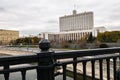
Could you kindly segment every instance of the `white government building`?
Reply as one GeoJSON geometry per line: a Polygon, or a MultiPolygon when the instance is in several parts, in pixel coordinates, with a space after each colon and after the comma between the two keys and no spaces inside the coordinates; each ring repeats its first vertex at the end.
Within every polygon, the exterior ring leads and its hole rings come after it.
{"type": "Polygon", "coordinates": [[[66,17],[66,15],[62,17],[59,18],[60,32],[75,31],[88,30],[93,29],[93,23],[94,25],[93,20],[93,12],[86,12],[77,14],[76,10],[73,10],[73,15],[67,15],[66,17]]]}
{"type": "Polygon", "coordinates": [[[42,33],[41,37],[49,40],[50,41],[56,41],[60,42],[65,41],[70,41],[68,40],[73,41],[75,41],[80,40],[84,37],[90,34],[91,33],[93,33],[94,36],[98,35],[97,34],[97,32],[104,32],[105,30],[105,28],[104,27],[100,27],[94,28],[94,19],[93,12],[90,12],[78,13],[78,15],[76,10],[73,10],[73,14],[71,15],[66,15],[59,18],[59,22],[60,32],[46,32],[42,33]]]}

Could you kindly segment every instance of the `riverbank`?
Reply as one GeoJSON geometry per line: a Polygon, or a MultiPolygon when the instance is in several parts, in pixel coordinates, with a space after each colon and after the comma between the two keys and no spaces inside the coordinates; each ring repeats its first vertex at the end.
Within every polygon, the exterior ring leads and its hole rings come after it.
{"type": "MultiPolygon", "coordinates": [[[[39,48],[35,48],[21,47],[0,47],[0,55],[3,55],[1,54],[6,55],[13,55],[11,56],[18,55],[25,55],[34,54],[40,52],[40,49],[39,48]]],[[[60,52],[58,51],[62,52],[60,51],[66,51],[71,50],[73,49],[54,49],[50,48],[51,51],[53,51],[57,52],[55,51],[60,52]]]]}

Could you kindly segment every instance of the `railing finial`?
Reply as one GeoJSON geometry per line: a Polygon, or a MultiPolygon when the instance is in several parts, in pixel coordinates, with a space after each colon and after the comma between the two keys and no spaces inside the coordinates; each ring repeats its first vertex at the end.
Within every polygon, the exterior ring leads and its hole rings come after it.
{"type": "Polygon", "coordinates": [[[39,43],[39,49],[41,49],[41,51],[48,51],[50,47],[50,42],[46,39],[42,39],[39,43]]]}

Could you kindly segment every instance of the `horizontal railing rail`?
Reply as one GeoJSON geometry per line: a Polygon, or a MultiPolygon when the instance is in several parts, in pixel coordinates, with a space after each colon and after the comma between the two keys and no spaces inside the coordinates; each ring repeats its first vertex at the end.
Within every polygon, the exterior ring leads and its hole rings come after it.
{"type": "Polygon", "coordinates": [[[54,54],[54,57],[57,59],[69,58],[78,57],[88,56],[101,55],[105,54],[118,53],[120,52],[120,48],[118,47],[115,47],[111,48],[104,48],[92,49],[78,50],[65,51],[61,52],[56,52],[56,54],[54,54]]]}
{"type": "Polygon", "coordinates": [[[118,80],[119,77],[117,75],[117,68],[119,68],[120,66],[118,61],[116,60],[120,58],[120,47],[116,47],[114,48],[107,48],[83,50],[65,51],[58,52],[56,51],[53,52],[49,51],[44,51],[31,55],[15,56],[5,57],[1,57],[0,60],[0,67],[4,69],[2,69],[0,70],[0,74],[4,74],[4,76],[5,80],[9,80],[10,74],[13,72],[21,72],[22,78],[22,80],[26,80],[26,72],[30,70],[36,70],[37,74],[37,80],[53,80],[55,79],[55,75],[58,75],[58,73],[63,75],[63,80],[67,80],[66,75],[69,75],[67,74],[67,70],[68,70],[72,71],[74,80],[78,80],[78,73],[84,74],[82,75],[82,79],[84,80],[87,80],[87,77],[90,76],[91,78],[91,80],[95,80],[97,79],[104,80],[104,71],[106,71],[107,80],[110,80],[112,75],[112,78],[114,80],[118,80]],[[62,71],[63,72],[57,72],[59,71],[55,69],[58,67],[60,67],[62,71]],[[89,75],[87,72],[88,68],[89,69],[91,70],[91,74],[89,75]],[[103,70],[104,66],[106,67],[106,70],[103,70]],[[96,71],[96,66],[98,66],[98,68],[96,71]],[[91,65],[87,66],[89,62],[90,64],[91,65]],[[16,65],[22,65],[20,66],[14,66],[16,65]],[[70,70],[68,67],[70,64],[70,70]],[[80,73],[79,70],[82,70],[80,73]],[[112,73],[114,74],[111,75],[111,73],[112,73]],[[97,72],[97,77],[96,75],[97,72]],[[111,65],[112,63],[112,67],[111,65]],[[25,65],[26,64],[28,65],[25,65]],[[30,64],[32,65],[29,65],[30,64]],[[83,65],[80,65],[81,64],[83,65]]]}

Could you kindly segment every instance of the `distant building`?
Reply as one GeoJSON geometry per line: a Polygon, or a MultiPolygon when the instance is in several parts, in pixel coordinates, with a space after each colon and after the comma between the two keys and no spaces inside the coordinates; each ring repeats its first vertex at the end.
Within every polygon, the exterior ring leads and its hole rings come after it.
{"type": "Polygon", "coordinates": [[[48,35],[51,34],[55,34],[57,33],[49,32],[44,32],[40,34],[40,37],[43,38],[48,39],[49,38],[48,35]]]}
{"type": "Polygon", "coordinates": [[[81,31],[73,31],[65,32],[51,33],[42,33],[42,36],[40,37],[42,37],[49,40],[50,41],[60,42],[65,41],[78,41],[82,39],[82,38],[87,36],[93,31],[91,30],[85,30],[87,31],[83,30],[81,31]]]}
{"type": "Polygon", "coordinates": [[[9,44],[18,38],[19,38],[19,31],[10,30],[6,30],[0,29],[0,45],[8,45],[9,44]]]}
{"type": "Polygon", "coordinates": [[[73,14],[71,15],[69,15],[63,16],[59,18],[59,22],[60,32],[56,33],[46,33],[48,32],[42,33],[41,37],[42,36],[44,38],[49,40],[50,41],[55,41],[59,42],[66,41],[75,41],[80,40],[84,37],[88,35],[92,32],[93,32],[94,23],[92,22],[94,22],[93,19],[93,12],[90,12],[78,13],[78,15],[76,10],[73,10],[73,14]]]}
{"type": "Polygon", "coordinates": [[[59,18],[59,20],[60,32],[75,31],[88,30],[93,29],[94,25],[93,21],[94,23],[93,18],[93,12],[90,12],[78,13],[78,15],[76,10],[73,10],[73,14],[71,15],[66,15],[59,18]]]}
{"type": "Polygon", "coordinates": [[[96,37],[98,34],[99,33],[104,33],[106,30],[107,29],[103,26],[99,27],[95,27],[93,31],[94,36],[96,37]]]}
{"type": "Polygon", "coordinates": [[[96,36],[98,31],[101,32],[101,31],[105,31],[105,27],[100,27],[94,28],[94,19],[93,12],[89,12],[79,13],[77,14],[76,10],[73,10],[73,14],[71,15],[66,15],[59,18],[59,22],[60,32],[55,33],[54,31],[54,33],[50,32],[50,33],[48,32],[42,33],[41,36],[42,37],[49,40],[50,41],[62,42],[63,41],[77,41],[82,39],[87,36],[91,33],[94,35],[92,36],[96,36]]]}

